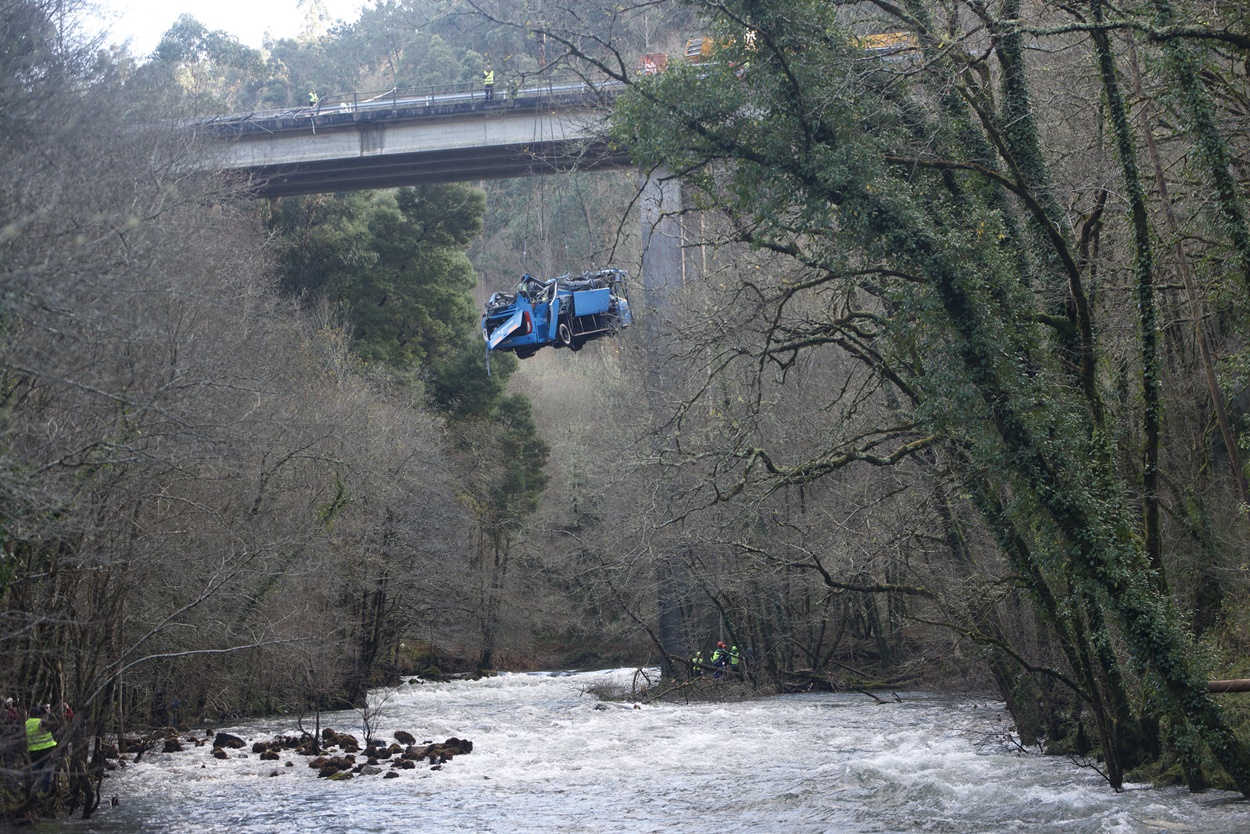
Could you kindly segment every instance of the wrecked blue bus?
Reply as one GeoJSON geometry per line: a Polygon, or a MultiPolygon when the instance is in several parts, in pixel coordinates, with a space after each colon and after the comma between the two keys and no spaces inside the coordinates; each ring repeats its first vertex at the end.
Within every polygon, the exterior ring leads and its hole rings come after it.
{"type": "Polygon", "coordinates": [[[616,268],[606,268],[575,275],[568,274],[542,281],[527,274],[522,276],[514,292],[493,294],[487,302],[481,321],[482,334],[490,351],[501,350],[514,352],[519,359],[527,358],[546,345],[578,351],[588,342],[616,333],[633,322],[629,305],[622,291],[627,274],[616,268]]]}

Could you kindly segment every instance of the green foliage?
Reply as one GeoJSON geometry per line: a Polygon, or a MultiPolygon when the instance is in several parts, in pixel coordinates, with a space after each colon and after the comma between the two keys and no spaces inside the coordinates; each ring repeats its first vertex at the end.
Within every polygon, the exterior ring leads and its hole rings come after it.
{"type": "Polygon", "coordinates": [[[227,112],[257,106],[265,85],[267,73],[263,54],[240,43],[237,38],[223,31],[212,31],[189,15],[183,14],[164,35],[149,60],[138,69],[132,79],[133,83],[156,94],[181,93],[185,110],[198,113],[227,112]]]}
{"type": "Polygon", "coordinates": [[[388,1],[365,6],[357,20],[339,23],[326,33],[313,25],[298,37],[267,42],[263,51],[248,48],[223,31],[211,31],[190,15],[183,15],[165,34],[152,56],[133,76],[133,83],[151,91],[175,92],[182,98],[182,108],[199,114],[300,106],[314,88],[323,99],[336,94],[380,92],[394,88],[408,90],[455,85],[478,85],[483,65],[491,61],[502,78],[532,73],[540,69],[535,48],[525,32],[498,26],[486,26],[438,1],[388,1]]]}
{"type": "Polygon", "coordinates": [[[518,367],[518,360],[510,353],[495,354],[490,357],[488,369],[486,352],[480,338],[475,334],[463,348],[435,363],[433,376],[426,386],[431,400],[455,422],[469,420],[476,416],[492,414],[506,391],[507,381],[518,367]]]}
{"type": "Polygon", "coordinates": [[[548,480],[545,469],[551,449],[538,431],[528,399],[521,394],[500,396],[492,413],[461,423],[458,427],[458,443],[466,459],[473,462],[465,481],[465,497],[496,560],[506,560],[513,540],[526,521],[538,508],[548,480]]]}
{"type": "Polygon", "coordinates": [[[492,491],[492,500],[500,525],[507,529],[518,529],[521,521],[536,511],[547,482],[545,467],[550,450],[548,445],[539,434],[528,399],[517,393],[500,398],[493,420],[502,431],[497,450],[505,462],[504,474],[492,491]]]}
{"type": "Polygon", "coordinates": [[[421,365],[444,367],[472,343],[476,334],[476,311],[471,292],[476,280],[464,250],[480,231],[485,199],[480,191],[464,185],[434,185],[383,193],[284,199],[277,202],[270,215],[270,227],[282,236],[282,286],[294,294],[326,299],[342,306],[352,326],[358,352],[367,360],[409,370],[421,365]]]}

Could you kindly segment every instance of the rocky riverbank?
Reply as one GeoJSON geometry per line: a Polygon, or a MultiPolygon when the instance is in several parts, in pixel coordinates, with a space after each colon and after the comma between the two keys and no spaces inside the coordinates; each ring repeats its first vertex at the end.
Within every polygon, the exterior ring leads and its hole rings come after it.
{"type": "MultiPolygon", "coordinates": [[[[380,775],[384,778],[397,778],[400,770],[411,770],[421,766],[437,771],[457,756],[472,753],[473,741],[452,737],[442,742],[426,741],[418,744],[415,736],[404,730],[395,731],[389,738],[369,737],[362,743],[356,736],[325,727],[318,736],[307,733],[253,740],[248,754],[249,742],[236,734],[208,730],[203,737],[168,729],[142,737],[128,736],[119,744],[106,743],[101,750],[110,769],[129,760],[136,763],[149,753],[174,754],[211,745],[212,755],[219,759],[255,755],[264,761],[273,761],[289,768],[302,763],[316,771],[319,777],[335,780],[380,775]]],[[[281,772],[275,769],[270,775],[277,776],[281,772]]]]}

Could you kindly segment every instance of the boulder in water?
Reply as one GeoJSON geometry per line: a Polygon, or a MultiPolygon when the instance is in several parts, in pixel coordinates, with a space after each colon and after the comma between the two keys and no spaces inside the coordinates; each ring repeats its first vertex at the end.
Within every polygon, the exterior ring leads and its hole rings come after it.
{"type": "Polygon", "coordinates": [[[246,745],[245,741],[241,738],[235,735],[223,732],[218,732],[214,738],[213,744],[214,748],[220,748],[243,749],[246,745]]]}

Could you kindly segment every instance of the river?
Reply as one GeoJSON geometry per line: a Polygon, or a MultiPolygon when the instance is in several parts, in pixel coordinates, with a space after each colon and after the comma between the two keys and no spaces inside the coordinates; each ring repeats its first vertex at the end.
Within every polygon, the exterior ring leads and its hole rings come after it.
{"type": "MultiPolygon", "coordinates": [[[[295,732],[294,721],[276,718],[225,729],[249,739],[249,748],[215,760],[207,746],[172,754],[151,753],[105,780],[104,795],[119,797],[114,807],[106,799],[93,819],[40,824],[40,832],[220,832],[224,834],[283,832],[684,832],[830,832],[834,834],[936,832],[963,834],[1180,832],[1242,834],[1250,830],[1250,805],[1235,794],[1131,786],[1117,794],[1094,772],[1065,760],[1023,751],[1012,743],[1001,703],[904,692],[884,705],[861,694],[813,694],[734,702],[639,706],[595,700],[586,690],[607,683],[630,684],[633,672],[619,670],[594,673],[506,674],[478,681],[408,684],[372,695],[380,731],[409,730],[421,741],[441,741],[452,736],[473,740],[475,750],[432,771],[427,763],[389,780],[375,774],[337,783],[318,778],[299,754],[282,753],[296,765],[261,760],[250,752],[250,740],[295,732]]],[[[323,724],[361,736],[361,712],[323,715],[323,724]]]]}

